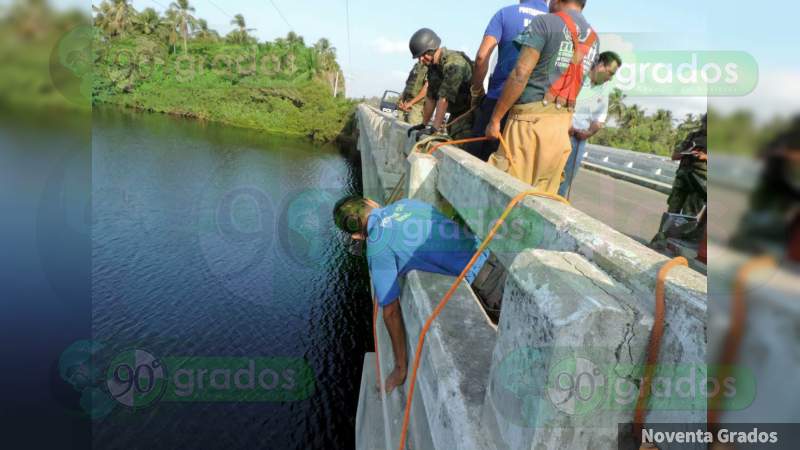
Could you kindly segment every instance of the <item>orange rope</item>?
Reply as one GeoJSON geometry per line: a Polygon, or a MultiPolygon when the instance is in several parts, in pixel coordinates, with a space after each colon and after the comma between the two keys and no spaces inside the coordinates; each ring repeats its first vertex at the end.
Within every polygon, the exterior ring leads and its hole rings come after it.
{"type": "MultiPolygon", "coordinates": [[[[717,380],[725,380],[730,375],[730,366],[737,361],[747,316],[746,299],[746,286],[748,278],[753,271],[764,268],[772,268],[776,266],[775,260],[770,255],[751,259],[742,265],[735,276],[731,304],[731,323],[723,345],[723,349],[719,365],[720,370],[717,380]]],[[[716,424],[720,414],[720,393],[709,399],[707,418],[708,425],[716,424]]]]}
{"type": "MultiPolygon", "coordinates": [[[[475,142],[486,141],[490,140],[490,137],[482,136],[484,137],[470,138],[443,142],[432,146],[428,153],[432,155],[436,150],[445,145],[456,145],[475,142]]],[[[504,138],[500,135],[499,140],[501,145],[500,146],[503,151],[506,158],[508,160],[514,176],[519,173],[517,170],[507,144],[504,138]]]]}
{"type": "Polygon", "coordinates": [[[432,155],[436,151],[443,146],[448,145],[456,145],[475,142],[486,141],[490,139],[488,137],[482,136],[483,137],[468,138],[464,139],[447,141],[436,144],[431,147],[427,154],[432,155]]]}
{"type": "Polygon", "coordinates": [[[403,450],[406,442],[412,401],[415,388],[416,378],[421,358],[421,351],[428,331],[431,325],[449,301],[463,279],[492,240],[514,207],[527,196],[534,196],[552,199],[568,205],[569,201],[558,195],[532,190],[520,193],[513,198],[470,260],[426,321],[420,333],[413,364],[405,410],[399,448],[403,450]]]}
{"type": "Polygon", "coordinates": [[[401,186],[404,182],[407,174],[404,172],[401,176],[396,185],[393,189],[386,201],[387,205],[392,203],[397,200],[396,196],[402,191],[401,186]]]}
{"type": "Polygon", "coordinates": [[[667,274],[676,266],[688,266],[688,261],[683,257],[676,257],[663,265],[658,272],[655,293],[655,306],[653,327],[651,331],[647,348],[647,353],[645,369],[640,388],[634,416],[634,438],[641,444],[641,434],[648,401],[651,389],[652,378],[654,374],[658,360],[662,336],[664,331],[665,307],[665,288],[667,274]]]}
{"type": "MultiPolygon", "coordinates": [[[[490,140],[490,138],[484,136],[482,137],[471,138],[441,142],[432,146],[426,154],[431,155],[440,148],[446,145],[456,145],[490,140]]],[[[406,177],[406,173],[403,173],[400,179],[391,192],[387,200],[387,204],[390,204],[397,200],[396,196],[401,192],[400,188],[406,177]]],[[[518,173],[515,166],[506,142],[502,136],[501,136],[499,140],[504,153],[514,174],[518,173]]]]}
{"type": "Polygon", "coordinates": [[[455,124],[467,117],[471,113],[476,109],[477,109],[477,106],[471,108],[467,111],[450,122],[445,125],[445,127],[450,127],[455,124]]]}
{"type": "Polygon", "coordinates": [[[379,386],[382,390],[382,381],[380,371],[380,363],[379,354],[377,322],[378,318],[379,309],[379,305],[376,297],[374,302],[373,315],[373,335],[375,352],[376,364],[376,374],[379,386]]]}

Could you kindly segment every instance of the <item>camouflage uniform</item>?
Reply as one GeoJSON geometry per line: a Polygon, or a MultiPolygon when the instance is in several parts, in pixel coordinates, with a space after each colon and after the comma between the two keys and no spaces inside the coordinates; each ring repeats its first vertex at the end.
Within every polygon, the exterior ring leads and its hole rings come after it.
{"type": "MultiPolygon", "coordinates": [[[[706,203],[707,193],[706,189],[707,181],[707,161],[701,161],[692,156],[684,156],[681,161],[674,180],[672,191],[667,201],[669,213],[682,213],[686,215],[697,215],[706,203]]],[[[688,151],[697,145],[705,148],[707,137],[707,129],[703,128],[689,134],[686,138],[677,148],[681,151],[688,151]]]]}
{"type": "MultiPolygon", "coordinates": [[[[407,79],[405,88],[400,100],[406,102],[411,100],[418,95],[426,80],[428,69],[424,64],[418,62],[411,70],[407,79]]],[[[409,112],[403,112],[403,119],[408,123],[415,125],[422,123],[424,103],[424,99],[414,105],[409,112]]]]}
{"type": "MultiPolygon", "coordinates": [[[[430,66],[428,72],[428,98],[436,102],[441,98],[447,98],[451,122],[460,117],[469,110],[471,101],[470,86],[472,76],[473,62],[463,53],[442,48],[441,57],[439,63],[430,66]]],[[[461,119],[451,127],[448,127],[448,134],[454,139],[461,139],[471,137],[473,120],[471,112],[467,117],[461,119]]]]}

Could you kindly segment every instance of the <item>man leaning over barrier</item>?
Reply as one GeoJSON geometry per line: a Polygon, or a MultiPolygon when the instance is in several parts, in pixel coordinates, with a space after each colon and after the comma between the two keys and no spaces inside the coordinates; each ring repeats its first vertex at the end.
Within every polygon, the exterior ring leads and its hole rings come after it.
{"type": "MultiPolygon", "coordinates": [[[[366,253],[375,297],[382,310],[383,319],[390,337],[395,362],[393,370],[385,380],[385,389],[387,393],[404,383],[407,373],[407,362],[406,338],[399,298],[401,294],[400,279],[410,271],[417,270],[453,276],[459,276],[479,247],[480,241],[469,229],[447,218],[432,206],[421,201],[405,199],[384,207],[369,199],[350,195],[338,201],[334,207],[333,214],[335,224],[355,241],[366,242],[366,253]]],[[[495,258],[485,251],[471,268],[465,279],[484,302],[499,306],[505,274],[495,258]]]]}

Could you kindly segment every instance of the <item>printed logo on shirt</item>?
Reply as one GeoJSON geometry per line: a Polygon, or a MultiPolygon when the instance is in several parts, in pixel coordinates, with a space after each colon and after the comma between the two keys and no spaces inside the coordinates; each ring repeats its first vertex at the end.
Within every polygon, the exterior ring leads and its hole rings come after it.
{"type": "MultiPolygon", "coordinates": [[[[558,69],[567,69],[571,63],[574,51],[574,46],[569,31],[565,25],[564,32],[567,39],[561,41],[560,47],[557,55],[555,64],[558,69]]],[[[598,48],[598,46],[593,45],[584,57],[584,74],[591,70],[592,62],[596,59],[598,48]]],[[[581,39],[581,42],[585,42],[589,35],[588,33],[585,38],[581,39]]],[[[580,30],[577,31],[580,37],[580,30]]]]}
{"type": "MultiPolygon", "coordinates": [[[[520,6],[519,9],[519,13],[527,15],[534,17],[548,13],[531,7],[520,6]]],[[[527,18],[523,20],[524,28],[527,28],[532,22],[533,18],[527,18]]]]}
{"type": "Polygon", "coordinates": [[[403,213],[405,208],[404,205],[398,205],[392,215],[386,217],[382,219],[381,224],[382,227],[386,227],[393,221],[402,223],[412,216],[411,212],[403,213]]]}

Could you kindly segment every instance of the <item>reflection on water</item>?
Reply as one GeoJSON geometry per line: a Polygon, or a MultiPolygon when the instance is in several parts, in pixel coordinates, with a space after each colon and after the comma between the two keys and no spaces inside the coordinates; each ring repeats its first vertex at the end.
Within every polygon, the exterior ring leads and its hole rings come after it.
{"type": "Polygon", "coordinates": [[[305,400],[276,402],[208,401],[169,401],[168,394],[138,410],[119,405],[93,428],[96,448],[354,448],[354,421],[363,354],[370,348],[370,304],[365,263],[347,254],[331,224],[330,209],[338,197],[358,190],[359,169],[333,149],[256,133],[159,116],[123,114],[105,111],[95,113],[93,129],[92,271],[93,339],[103,343],[112,357],[134,349],[162,359],[181,356],[245,358],[291,357],[307,362],[314,377],[314,392],[305,400]]]}

